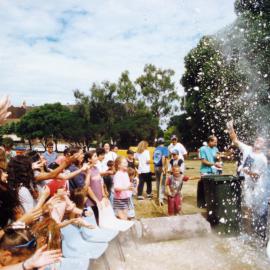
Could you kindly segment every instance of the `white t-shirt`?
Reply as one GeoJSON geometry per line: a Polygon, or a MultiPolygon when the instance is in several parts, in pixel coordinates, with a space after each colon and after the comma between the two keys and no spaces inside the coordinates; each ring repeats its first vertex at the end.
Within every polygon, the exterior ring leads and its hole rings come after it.
{"type": "Polygon", "coordinates": [[[267,169],[267,159],[263,152],[257,153],[253,151],[253,147],[245,144],[241,142],[238,143],[240,151],[243,153],[243,161],[239,168],[238,169],[239,172],[247,166],[250,171],[259,175],[266,173],[267,169]]]}
{"type": "Polygon", "coordinates": [[[104,164],[102,160],[102,162],[99,160],[98,160],[95,166],[96,166],[100,173],[102,173],[106,172],[107,168],[108,170],[107,164],[104,164]]]}
{"type": "Polygon", "coordinates": [[[105,170],[105,172],[108,168],[107,164],[109,160],[110,161],[115,161],[117,157],[117,154],[115,152],[111,151],[107,152],[109,153],[105,153],[105,156],[103,161],[102,162],[103,170],[105,170]]]}
{"type": "Polygon", "coordinates": [[[30,192],[26,187],[23,186],[19,188],[19,199],[22,205],[25,212],[26,213],[27,213],[35,207],[37,202],[36,201],[33,197],[30,192]]]}
{"type": "Polygon", "coordinates": [[[177,143],[174,145],[171,143],[168,147],[170,153],[172,153],[172,151],[176,149],[177,151],[178,149],[179,154],[179,158],[183,159],[184,161],[184,155],[188,154],[187,153],[187,150],[186,149],[182,144],[178,142],[179,143],[177,143]]]}
{"type": "Polygon", "coordinates": [[[244,201],[247,207],[258,208],[257,210],[259,211],[259,208],[264,208],[264,204],[267,204],[267,198],[265,198],[269,196],[268,186],[269,186],[267,174],[267,158],[262,152],[258,153],[254,152],[252,146],[249,146],[239,141],[239,148],[243,155],[243,163],[239,166],[238,170],[245,178],[243,191],[244,201]],[[259,178],[256,180],[252,179],[252,177],[242,171],[246,168],[251,172],[258,174],[259,178]]]}
{"type": "Polygon", "coordinates": [[[150,159],[150,154],[148,150],[144,150],[144,152],[142,153],[135,153],[135,160],[136,158],[139,162],[138,171],[140,174],[143,173],[149,173],[150,171],[150,163],[149,165],[150,159]]]}

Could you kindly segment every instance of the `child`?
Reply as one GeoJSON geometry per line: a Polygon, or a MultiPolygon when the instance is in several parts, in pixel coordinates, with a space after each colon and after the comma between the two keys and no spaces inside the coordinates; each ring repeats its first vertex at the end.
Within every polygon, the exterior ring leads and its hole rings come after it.
{"type": "Polygon", "coordinates": [[[180,167],[181,174],[182,173],[184,173],[185,167],[184,168],[184,163],[183,158],[182,160],[179,156],[179,151],[176,149],[174,149],[171,154],[172,157],[169,163],[168,171],[170,172],[172,171],[172,167],[175,165],[180,167]]]}
{"type": "Polygon", "coordinates": [[[117,172],[116,173],[113,180],[114,184],[114,189],[115,195],[114,193],[113,207],[116,213],[116,214],[120,219],[127,220],[128,216],[129,199],[132,195],[133,187],[131,183],[127,172],[127,168],[128,164],[126,158],[122,157],[118,157],[115,162],[115,168],[117,172]]]}
{"type": "MultiPolygon", "coordinates": [[[[107,163],[107,169],[105,173],[107,174],[103,176],[104,184],[105,184],[106,192],[109,199],[113,198],[113,176],[115,173],[114,165],[114,161],[110,160],[107,163]]],[[[111,201],[112,203],[112,200],[111,201]]]]}
{"type": "Polygon", "coordinates": [[[182,200],[181,191],[183,183],[183,174],[181,174],[180,168],[177,164],[172,167],[172,175],[169,176],[166,183],[168,198],[168,214],[171,215],[178,215],[181,210],[181,204],[182,200]]]}
{"type": "Polygon", "coordinates": [[[92,152],[87,152],[85,155],[85,161],[88,161],[89,166],[91,167],[88,171],[85,181],[85,186],[87,189],[88,196],[89,198],[86,204],[86,205],[91,207],[94,213],[96,220],[97,224],[99,224],[99,210],[102,206],[102,201],[106,205],[110,204],[105,191],[103,179],[101,176],[99,171],[96,165],[97,165],[98,159],[97,155],[95,151],[90,151],[92,152]]]}
{"type": "Polygon", "coordinates": [[[130,198],[129,199],[129,205],[128,214],[128,218],[135,218],[135,209],[134,205],[133,198],[137,193],[136,191],[138,186],[138,180],[136,176],[136,172],[135,169],[129,167],[128,169],[128,173],[130,180],[131,183],[133,187],[133,192],[130,198]]]}
{"type": "Polygon", "coordinates": [[[133,151],[130,149],[128,149],[127,152],[127,156],[128,168],[132,168],[134,169],[136,168],[134,155],[134,151],[133,151]]]}

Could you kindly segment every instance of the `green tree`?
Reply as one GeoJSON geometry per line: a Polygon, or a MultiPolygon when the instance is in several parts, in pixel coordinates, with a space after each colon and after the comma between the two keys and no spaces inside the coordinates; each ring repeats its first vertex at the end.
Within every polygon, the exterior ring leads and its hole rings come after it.
{"type": "Polygon", "coordinates": [[[124,71],[120,76],[120,77],[116,86],[117,100],[117,101],[128,104],[131,104],[137,101],[137,92],[135,87],[132,81],[130,80],[128,71],[124,71]]]}
{"type": "Polygon", "coordinates": [[[114,127],[115,131],[115,140],[117,144],[124,148],[131,146],[137,145],[139,141],[143,140],[147,140],[150,144],[154,144],[155,135],[158,129],[158,119],[154,118],[151,112],[137,112],[132,115],[128,115],[121,121],[117,122],[114,127]]]}
{"type": "Polygon", "coordinates": [[[76,100],[77,105],[76,109],[78,113],[85,121],[85,123],[88,128],[89,132],[95,131],[93,138],[98,141],[108,140],[110,141],[114,139],[114,131],[113,127],[115,122],[123,117],[124,117],[124,107],[121,103],[116,103],[116,84],[105,81],[100,84],[93,84],[90,89],[90,95],[86,95],[78,90],[74,93],[76,100]]]}
{"type": "Polygon", "coordinates": [[[238,0],[235,4],[238,17],[234,24],[214,36],[202,38],[197,46],[189,52],[185,59],[185,66],[186,70],[181,80],[185,92],[184,105],[186,113],[182,116],[174,117],[170,124],[176,126],[189,145],[196,147],[200,146],[207,136],[213,133],[217,135],[223,145],[230,141],[224,134],[226,120],[231,118],[235,119],[241,139],[252,140],[254,135],[260,133],[269,134],[270,129],[269,122],[270,100],[270,69],[269,65],[270,57],[270,45],[269,40],[270,32],[269,1],[238,0]],[[189,130],[188,134],[182,134],[182,130],[189,130]]]}
{"type": "Polygon", "coordinates": [[[174,71],[170,69],[163,69],[155,67],[154,65],[149,64],[144,67],[144,74],[137,78],[136,83],[140,88],[140,93],[142,98],[146,100],[147,105],[149,106],[152,113],[154,117],[160,121],[162,117],[168,116],[174,112],[179,108],[179,97],[176,90],[175,85],[173,81],[174,71]]]}
{"type": "MultiPolygon", "coordinates": [[[[222,144],[224,144],[224,136],[225,122],[232,117],[231,112],[234,112],[234,118],[238,114],[242,114],[240,105],[236,102],[246,85],[245,77],[238,69],[234,60],[227,61],[226,57],[222,51],[221,45],[214,37],[203,37],[199,43],[185,58],[185,63],[186,71],[183,76],[181,82],[184,87],[186,95],[184,104],[186,112],[184,116],[178,119],[187,123],[181,123],[178,127],[185,126],[189,126],[189,134],[183,134],[193,141],[191,144],[197,147],[211,134],[216,134],[220,139],[222,144]]],[[[182,129],[178,131],[182,134],[182,129]]]]}
{"type": "Polygon", "coordinates": [[[236,12],[239,14],[240,13],[252,12],[253,13],[258,14],[261,12],[265,12],[265,13],[270,11],[270,4],[268,0],[236,0],[235,5],[236,12]]]}
{"type": "Polygon", "coordinates": [[[98,142],[110,141],[117,142],[118,145],[122,147],[133,145],[143,138],[153,142],[155,135],[154,135],[158,129],[157,119],[152,114],[146,106],[144,101],[138,99],[137,93],[134,85],[130,79],[128,72],[123,72],[120,77],[117,83],[112,83],[108,81],[103,82],[100,84],[93,84],[90,89],[90,94],[87,95],[78,90],[74,92],[76,100],[76,106],[75,110],[85,122],[85,125],[93,135],[92,139],[98,142]]]}
{"type": "Polygon", "coordinates": [[[17,126],[17,131],[18,135],[28,140],[30,146],[31,148],[31,140],[39,138],[45,149],[47,141],[50,139],[54,140],[57,148],[58,139],[65,139],[65,137],[63,136],[65,129],[76,129],[76,122],[67,121],[70,117],[71,112],[68,108],[64,106],[59,103],[53,104],[46,104],[37,108],[32,110],[23,116],[17,126]]]}

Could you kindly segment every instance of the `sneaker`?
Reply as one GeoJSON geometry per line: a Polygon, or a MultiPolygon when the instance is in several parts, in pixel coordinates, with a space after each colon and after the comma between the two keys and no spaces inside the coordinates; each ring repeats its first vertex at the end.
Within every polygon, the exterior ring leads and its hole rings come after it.
{"type": "Polygon", "coordinates": [[[153,195],[151,194],[147,194],[147,199],[150,199],[150,201],[153,197],[153,195]]]}
{"type": "Polygon", "coordinates": [[[143,196],[139,196],[138,195],[137,200],[144,200],[144,197],[143,196]]]}
{"type": "Polygon", "coordinates": [[[159,200],[159,206],[163,206],[164,204],[163,200],[159,200]]]}

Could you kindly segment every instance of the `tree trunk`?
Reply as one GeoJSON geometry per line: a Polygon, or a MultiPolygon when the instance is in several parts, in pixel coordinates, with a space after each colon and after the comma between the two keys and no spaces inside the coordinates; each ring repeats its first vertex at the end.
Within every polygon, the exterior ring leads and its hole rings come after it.
{"type": "Polygon", "coordinates": [[[45,150],[46,151],[47,140],[48,139],[44,138],[44,144],[41,139],[40,142],[41,143],[45,150]]]}
{"type": "Polygon", "coordinates": [[[55,151],[58,152],[58,142],[55,138],[54,142],[55,144],[55,151]]]}
{"type": "Polygon", "coordinates": [[[31,139],[28,139],[28,143],[30,148],[31,151],[32,149],[32,144],[31,139]]]}

